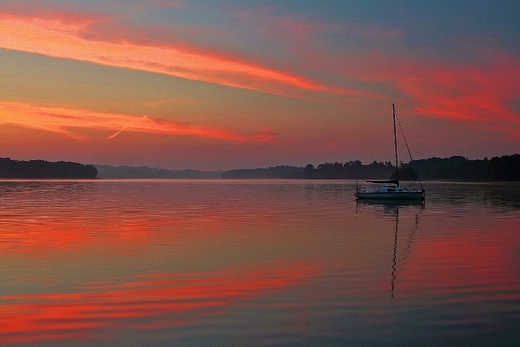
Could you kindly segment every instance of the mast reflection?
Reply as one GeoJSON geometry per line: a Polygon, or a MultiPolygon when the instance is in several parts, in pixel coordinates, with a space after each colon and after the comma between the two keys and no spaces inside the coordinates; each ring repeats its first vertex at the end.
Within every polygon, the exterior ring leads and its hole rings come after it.
{"type": "Polygon", "coordinates": [[[391,216],[395,222],[393,252],[391,278],[391,297],[394,297],[396,287],[395,283],[397,278],[396,274],[397,270],[399,229],[399,216],[400,210],[416,206],[420,209],[416,215],[415,213],[415,221],[413,226],[409,233],[406,250],[406,254],[402,259],[406,259],[411,250],[411,246],[413,242],[413,239],[417,231],[421,212],[425,207],[425,201],[407,200],[371,200],[356,200],[356,213],[359,212],[359,209],[365,207],[374,207],[375,214],[381,214],[384,216],[391,216]]]}

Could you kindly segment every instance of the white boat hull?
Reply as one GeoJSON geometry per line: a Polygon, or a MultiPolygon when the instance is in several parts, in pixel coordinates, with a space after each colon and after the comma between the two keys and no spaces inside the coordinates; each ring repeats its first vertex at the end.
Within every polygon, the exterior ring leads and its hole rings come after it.
{"type": "Polygon", "coordinates": [[[410,191],[406,192],[359,192],[354,195],[359,199],[374,199],[389,200],[387,199],[398,200],[412,199],[419,200],[424,199],[424,192],[420,191],[410,191]]]}

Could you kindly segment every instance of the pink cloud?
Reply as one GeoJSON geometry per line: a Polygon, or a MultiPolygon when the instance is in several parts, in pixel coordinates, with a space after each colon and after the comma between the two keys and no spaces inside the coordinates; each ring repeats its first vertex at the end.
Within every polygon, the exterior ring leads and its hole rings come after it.
{"type": "Polygon", "coordinates": [[[341,34],[345,37],[351,37],[368,39],[373,41],[377,41],[399,37],[403,35],[402,31],[395,29],[352,23],[347,23],[337,24],[321,22],[306,16],[288,15],[281,15],[276,13],[276,9],[271,7],[265,7],[263,8],[256,8],[252,11],[249,9],[245,10],[235,9],[230,10],[232,17],[244,24],[249,24],[254,23],[255,30],[261,29],[260,35],[274,41],[283,41],[289,45],[294,42],[304,42],[310,46],[312,45],[312,41],[329,34],[341,34]]]}
{"type": "Polygon", "coordinates": [[[185,7],[186,5],[184,1],[180,0],[156,0],[152,2],[152,3],[161,8],[172,8],[181,9],[185,7]]]}
{"type": "Polygon", "coordinates": [[[387,84],[402,92],[405,98],[410,100],[416,114],[478,124],[499,128],[505,126],[520,129],[520,117],[510,106],[520,93],[520,61],[514,57],[498,52],[494,52],[483,57],[483,62],[475,63],[450,63],[440,59],[434,61],[405,58],[389,54],[375,53],[369,56],[360,58],[366,68],[348,71],[350,74],[363,81],[387,84]]]}
{"type": "Polygon", "coordinates": [[[30,5],[20,4],[3,6],[3,8],[0,12],[0,20],[22,21],[28,23],[47,29],[71,33],[83,31],[95,24],[101,22],[106,22],[112,18],[104,14],[84,11],[74,11],[62,9],[45,7],[36,3],[30,5]]]}

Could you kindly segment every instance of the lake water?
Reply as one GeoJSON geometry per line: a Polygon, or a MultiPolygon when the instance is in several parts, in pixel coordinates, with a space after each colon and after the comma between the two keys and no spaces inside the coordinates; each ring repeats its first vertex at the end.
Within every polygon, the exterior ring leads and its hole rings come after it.
{"type": "Polygon", "coordinates": [[[92,181],[0,181],[0,345],[63,346],[141,346],[145,345],[210,346],[373,346],[520,345],[520,185],[426,182],[426,204],[390,205],[354,201],[355,181],[149,180],[96,180],[92,181]]]}

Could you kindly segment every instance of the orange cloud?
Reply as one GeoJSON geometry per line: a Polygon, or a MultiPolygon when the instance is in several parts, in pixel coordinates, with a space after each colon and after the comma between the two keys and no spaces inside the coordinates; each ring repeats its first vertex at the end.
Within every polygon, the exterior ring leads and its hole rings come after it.
{"type": "Polygon", "coordinates": [[[71,130],[76,128],[99,129],[115,132],[106,139],[112,139],[123,131],[162,134],[194,136],[229,141],[234,143],[253,142],[276,143],[278,134],[271,132],[263,132],[251,135],[247,135],[231,132],[226,130],[195,125],[183,124],[143,116],[139,117],[114,113],[106,113],[59,107],[46,107],[20,103],[0,102],[0,124],[12,124],[24,127],[54,132],[79,140],[87,140],[84,136],[76,133],[71,130]]]}
{"type": "Polygon", "coordinates": [[[197,49],[191,49],[185,45],[142,43],[136,43],[129,38],[115,42],[107,37],[103,38],[98,31],[89,32],[91,23],[95,23],[95,18],[76,22],[62,19],[62,16],[26,17],[13,14],[0,14],[0,30],[3,34],[0,38],[0,47],[8,49],[45,55],[52,57],[69,59],[116,67],[147,71],[193,80],[203,81],[233,87],[254,90],[269,93],[303,98],[303,92],[309,91],[370,97],[378,97],[375,95],[356,90],[332,87],[318,83],[297,75],[260,66],[227,56],[197,49]]]}

